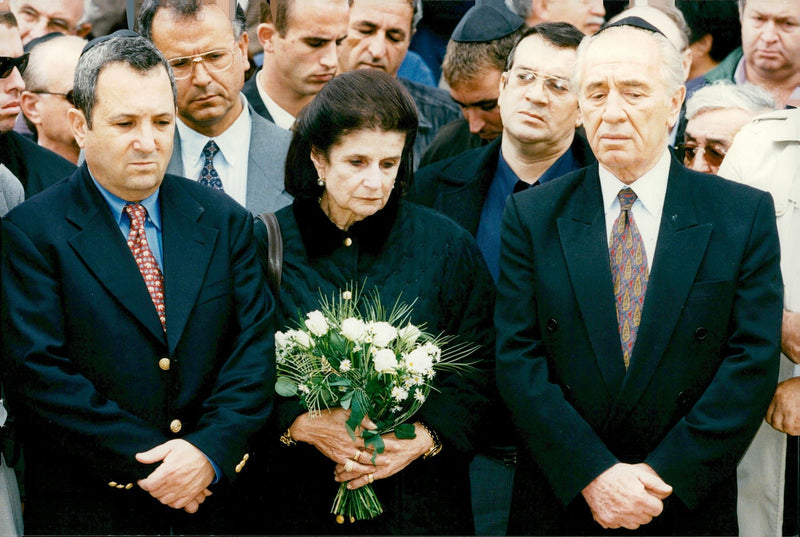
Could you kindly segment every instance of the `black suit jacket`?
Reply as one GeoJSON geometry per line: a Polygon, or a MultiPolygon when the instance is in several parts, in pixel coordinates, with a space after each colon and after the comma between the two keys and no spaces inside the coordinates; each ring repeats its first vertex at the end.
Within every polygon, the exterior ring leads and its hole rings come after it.
{"type": "MultiPolygon", "coordinates": [[[[773,204],[769,195],[716,177],[690,171],[672,159],[661,224],[637,340],[627,373],[623,364],[612,288],[605,220],[597,164],[511,198],[503,220],[501,262],[496,313],[498,386],[537,465],[546,479],[528,481],[532,487],[549,488],[559,501],[555,508],[538,513],[532,506],[515,514],[524,521],[515,528],[524,533],[536,516],[543,525],[563,515],[565,506],[585,505],[579,492],[597,476],[617,462],[647,462],[675,491],[657,525],[643,527],[643,532],[660,527],[656,534],[728,534],[729,529],[706,527],[720,517],[735,525],[735,467],[764,415],[776,385],[782,310],[782,287],[773,204]]],[[[568,516],[550,531],[601,533],[595,522],[568,516]]]]}
{"type": "Polygon", "coordinates": [[[250,104],[257,113],[274,124],[274,120],[265,105],[259,93],[257,85],[257,77],[261,70],[260,67],[247,81],[244,85],[242,91],[250,104]]]}
{"type": "Polygon", "coordinates": [[[26,199],[43,190],[61,179],[71,175],[76,169],[75,165],[54,152],[40,146],[34,142],[14,131],[0,135],[0,161],[20,180],[25,190],[26,199]]]}
{"type": "MultiPolygon", "coordinates": [[[[231,481],[244,467],[250,436],[265,422],[272,408],[274,378],[273,321],[274,301],[267,291],[255,256],[251,216],[229,197],[185,179],[167,175],[160,188],[166,315],[166,336],[136,264],[116,221],[83,165],[73,175],[8,213],[2,224],[2,293],[4,364],[11,369],[12,402],[25,410],[23,417],[29,507],[70,505],[68,498],[96,503],[97,513],[112,512],[110,505],[144,500],[135,480],[146,477],[154,468],[136,462],[133,455],[174,438],[182,438],[193,444],[220,467],[223,484],[231,481]]],[[[56,528],[83,533],[97,528],[61,519],[56,528]]],[[[144,504],[171,512],[151,497],[144,504]]],[[[43,510],[36,517],[65,516],[43,510]]]]}
{"type": "MultiPolygon", "coordinates": [[[[406,196],[408,200],[436,209],[452,218],[474,236],[477,231],[483,206],[496,171],[501,145],[502,135],[486,146],[474,149],[419,169],[415,174],[412,184],[406,196]]],[[[585,139],[576,133],[571,148],[576,159],[583,167],[596,161],[585,139]]]]}

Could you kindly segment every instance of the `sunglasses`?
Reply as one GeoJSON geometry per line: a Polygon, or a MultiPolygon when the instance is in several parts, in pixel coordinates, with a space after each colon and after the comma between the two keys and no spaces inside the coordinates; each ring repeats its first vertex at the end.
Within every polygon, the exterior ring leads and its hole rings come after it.
{"type": "Polygon", "coordinates": [[[74,106],[75,104],[73,94],[74,96],[73,90],[69,90],[68,92],[64,93],[53,92],[43,91],[30,91],[30,93],[37,94],[52,95],[61,96],[65,98],[68,103],[74,106]]]}
{"type": "Polygon", "coordinates": [[[0,78],[5,78],[9,76],[15,67],[19,70],[20,74],[23,74],[28,64],[29,56],[29,52],[18,57],[0,57],[0,78]]]}
{"type": "Polygon", "coordinates": [[[688,142],[689,143],[679,144],[677,149],[683,152],[683,157],[684,165],[691,166],[695,159],[702,154],[702,157],[711,168],[719,168],[726,155],[726,149],[720,146],[714,144],[704,145],[688,142]]]}

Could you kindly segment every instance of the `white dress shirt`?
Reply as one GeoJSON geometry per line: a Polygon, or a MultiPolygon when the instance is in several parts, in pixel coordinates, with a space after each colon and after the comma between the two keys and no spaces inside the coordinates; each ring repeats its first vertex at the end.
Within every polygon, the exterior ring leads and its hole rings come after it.
{"type": "Polygon", "coordinates": [[[620,213],[620,204],[617,197],[619,191],[625,188],[631,188],[637,196],[631,210],[633,217],[643,241],[647,257],[648,273],[651,269],[655,253],[669,174],[671,158],[667,147],[654,167],[630,185],[626,185],[605,168],[599,164],[599,174],[605,212],[606,227],[608,242],[610,246],[613,226],[620,213]]]}
{"type": "MultiPolygon", "coordinates": [[[[246,207],[247,181],[250,139],[251,135],[251,120],[246,97],[239,95],[244,105],[243,109],[239,116],[231,126],[219,136],[213,138],[220,150],[213,159],[213,164],[222,182],[225,193],[242,205],[246,207]]],[[[210,138],[197,132],[181,121],[176,122],[180,137],[182,161],[185,177],[195,180],[199,180],[199,176],[204,163],[203,149],[210,138]]]]}
{"type": "Polygon", "coordinates": [[[296,118],[276,103],[263,88],[260,77],[265,76],[263,68],[257,75],[256,85],[259,94],[275,124],[285,129],[290,130],[294,124],[296,118]]]}

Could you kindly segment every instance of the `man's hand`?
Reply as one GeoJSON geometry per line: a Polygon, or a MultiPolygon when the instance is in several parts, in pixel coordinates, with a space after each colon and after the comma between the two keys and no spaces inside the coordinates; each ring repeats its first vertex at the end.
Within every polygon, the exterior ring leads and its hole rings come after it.
{"type": "Polygon", "coordinates": [[[617,463],[597,477],[583,489],[582,493],[592,512],[594,520],[604,528],[619,528],[634,529],[648,523],[663,511],[663,500],[672,493],[672,487],[666,483],[647,464],[631,464],[617,463]]]}
{"type": "MultiPolygon", "coordinates": [[[[309,413],[305,413],[296,418],[289,430],[291,435],[295,440],[305,442],[313,445],[323,454],[337,464],[344,464],[350,459],[354,457],[358,450],[365,451],[365,441],[357,435],[355,440],[351,439],[346,428],[346,422],[350,415],[350,411],[340,408],[330,410],[324,410],[313,416],[309,413]]],[[[376,429],[375,425],[366,416],[361,423],[361,429],[376,429]]],[[[372,453],[359,458],[364,462],[370,457],[372,453]]]]}
{"type": "Polygon", "coordinates": [[[795,377],[784,381],[778,384],[776,391],[765,416],[766,421],[774,428],[779,431],[795,436],[800,435],[800,377],[795,377]]]}
{"type": "Polygon", "coordinates": [[[210,493],[207,488],[216,476],[213,468],[204,454],[189,442],[181,439],[168,441],[145,452],[135,454],[137,461],[146,464],[161,463],[147,478],[137,481],[140,487],[162,503],[176,509],[183,509],[190,513],[196,512],[200,505],[210,493]]]}
{"type": "Polygon", "coordinates": [[[782,333],[782,352],[790,359],[794,362],[800,364],[800,312],[795,312],[783,310],[782,333]]]}

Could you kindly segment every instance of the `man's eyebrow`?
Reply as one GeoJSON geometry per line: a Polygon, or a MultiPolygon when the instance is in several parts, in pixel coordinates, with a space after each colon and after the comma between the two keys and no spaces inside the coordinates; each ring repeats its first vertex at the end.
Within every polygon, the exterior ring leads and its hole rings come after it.
{"type": "Polygon", "coordinates": [[[490,99],[486,99],[474,102],[468,103],[463,103],[456,99],[451,97],[452,100],[458,105],[462,107],[476,107],[485,106],[491,104],[497,105],[498,98],[490,99]]]}

